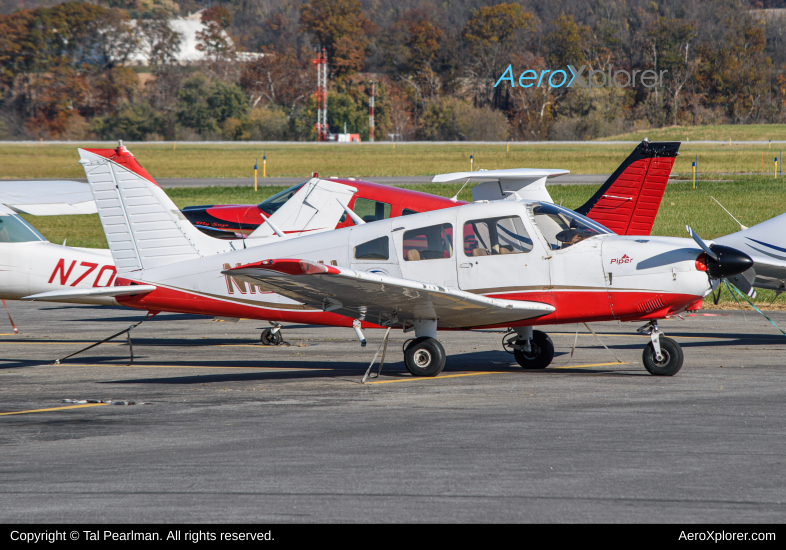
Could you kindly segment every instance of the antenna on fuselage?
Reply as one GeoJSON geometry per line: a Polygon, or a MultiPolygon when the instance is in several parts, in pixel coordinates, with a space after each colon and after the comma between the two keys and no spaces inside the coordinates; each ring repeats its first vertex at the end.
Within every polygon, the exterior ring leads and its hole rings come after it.
{"type": "Polygon", "coordinates": [[[469,178],[468,178],[459,190],[450,200],[454,202],[457,202],[459,194],[463,190],[466,185],[470,180],[469,178]]]}

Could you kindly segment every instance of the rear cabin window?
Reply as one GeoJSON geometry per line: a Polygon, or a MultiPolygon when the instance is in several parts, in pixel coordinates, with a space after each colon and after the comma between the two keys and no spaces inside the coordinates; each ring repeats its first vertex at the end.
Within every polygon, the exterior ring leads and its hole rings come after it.
{"type": "Polygon", "coordinates": [[[0,243],[26,242],[37,241],[43,241],[47,240],[42,235],[23,219],[17,216],[11,215],[6,216],[0,216],[0,243]]]}
{"type": "Polygon", "coordinates": [[[354,205],[353,210],[364,222],[372,222],[390,218],[391,212],[391,205],[387,203],[361,198],[356,198],[354,205]]]}
{"type": "Polygon", "coordinates": [[[533,245],[520,217],[516,216],[473,220],[465,223],[463,233],[464,254],[471,257],[528,253],[532,250],[533,245]]]}
{"type": "Polygon", "coordinates": [[[389,240],[388,235],[356,246],[354,250],[354,258],[360,260],[389,260],[389,240]]]}
{"type": "Polygon", "coordinates": [[[453,254],[453,228],[451,224],[441,224],[407,231],[403,234],[403,259],[407,261],[417,261],[450,258],[453,254]]]}
{"type": "Polygon", "coordinates": [[[419,212],[410,209],[404,208],[402,211],[402,216],[416,214],[419,212]]]}

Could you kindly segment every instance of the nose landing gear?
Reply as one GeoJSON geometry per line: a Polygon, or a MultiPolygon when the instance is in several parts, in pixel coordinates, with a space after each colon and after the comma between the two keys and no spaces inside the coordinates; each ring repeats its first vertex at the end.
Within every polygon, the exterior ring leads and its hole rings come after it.
{"type": "Polygon", "coordinates": [[[271,320],[270,324],[274,326],[264,330],[261,334],[260,338],[262,345],[269,346],[267,345],[276,346],[282,343],[282,337],[281,330],[282,326],[280,323],[272,322],[271,320]]]}
{"type": "Polygon", "coordinates": [[[518,364],[525,369],[543,369],[549,366],[554,356],[554,346],[550,337],[542,331],[534,330],[530,327],[520,327],[515,329],[514,333],[506,335],[503,341],[503,346],[508,352],[513,354],[518,364]]]}
{"type": "Polygon", "coordinates": [[[638,332],[649,335],[652,341],[646,345],[643,352],[643,362],[645,367],[650,374],[657,376],[674,376],[681,368],[683,363],[684,357],[682,350],[679,344],[674,340],[661,335],[658,329],[657,322],[653,320],[649,323],[638,329],[638,332]]]}

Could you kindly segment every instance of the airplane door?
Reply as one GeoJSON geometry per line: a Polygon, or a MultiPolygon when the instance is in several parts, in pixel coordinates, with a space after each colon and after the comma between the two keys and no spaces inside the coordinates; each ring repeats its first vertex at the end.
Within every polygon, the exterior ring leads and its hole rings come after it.
{"type": "Polygon", "coordinates": [[[349,240],[349,256],[350,268],[357,271],[363,271],[396,277],[401,277],[401,272],[390,232],[391,226],[390,222],[383,221],[364,224],[361,232],[357,226],[351,230],[349,240]]]}
{"type": "Polygon", "coordinates": [[[553,204],[545,203],[533,203],[530,210],[534,224],[537,228],[539,235],[546,244],[550,258],[551,282],[557,319],[564,322],[588,321],[594,319],[607,319],[611,313],[608,290],[604,277],[601,249],[606,229],[569,210],[553,204]]]}
{"type": "Polygon", "coordinates": [[[478,209],[477,205],[459,208],[457,229],[461,240],[457,239],[457,272],[459,289],[484,294],[538,293],[539,297],[526,296],[520,299],[543,299],[542,292],[550,294],[551,276],[547,250],[545,245],[534,230],[524,205],[500,202],[491,204],[486,208],[478,209]]]}
{"type": "Polygon", "coordinates": [[[401,277],[415,281],[456,288],[456,237],[454,228],[458,208],[450,208],[419,214],[395,218],[390,221],[391,234],[401,272],[401,277]]]}

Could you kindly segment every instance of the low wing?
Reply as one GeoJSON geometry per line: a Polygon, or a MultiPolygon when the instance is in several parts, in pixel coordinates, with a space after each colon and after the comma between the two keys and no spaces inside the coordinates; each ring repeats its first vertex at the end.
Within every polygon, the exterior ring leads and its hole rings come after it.
{"type": "Polygon", "coordinates": [[[74,181],[6,181],[0,182],[0,211],[40,216],[94,214],[97,210],[89,185],[85,183],[74,181]]]}
{"type": "Polygon", "coordinates": [[[23,297],[22,300],[35,301],[62,301],[66,300],[99,297],[111,297],[125,295],[146,294],[155,290],[157,286],[151,285],[134,285],[132,286],[123,286],[92,288],[80,288],[56,290],[23,297]]]}
{"type": "Polygon", "coordinates": [[[756,288],[771,289],[782,293],[786,288],[786,238],[786,214],[782,214],[776,217],[741,231],[714,239],[715,243],[730,246],[746,253],[754,260],[755,280],[753,284],[756,288]]]}
{"type": "Polygon", "coordinates": [[[494,299],[454,289],[397,278],[320,264],[304,260],[290,259],[266,260],[265,261],[231,269],[221,273],[262,287],[310,306],[383,326],[411,327],[415,320],[437,319],[439,328],[465,328],[508,323],[547,315],[555,310],[553,306],[543,303],[494,299]]]}

